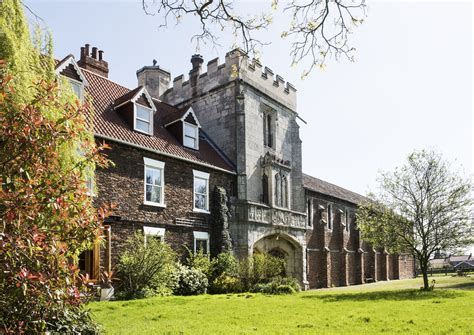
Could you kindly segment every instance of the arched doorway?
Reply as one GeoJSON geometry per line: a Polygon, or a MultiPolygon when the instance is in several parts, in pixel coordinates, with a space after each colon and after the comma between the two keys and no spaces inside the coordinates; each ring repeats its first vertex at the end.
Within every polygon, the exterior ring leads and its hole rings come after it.
{"type": "Polygon", "coordinates": [[[277,233],[263,237],[254,243],[253,248],[253,252],[267,253],[271,255],[285,260],[285,274],[296,278],[302,281],[303,266],[302,257],[302,249],[298,242],[297,242],[291,237],[285,234],[277,233]]]}

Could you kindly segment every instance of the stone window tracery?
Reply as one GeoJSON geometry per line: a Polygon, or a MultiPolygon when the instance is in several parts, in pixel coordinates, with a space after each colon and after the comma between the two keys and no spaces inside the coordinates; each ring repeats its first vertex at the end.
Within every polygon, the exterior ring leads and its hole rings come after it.
{"type": "Polygon", "coordinates": [[[275,195],[275,205],[279,207],[288,208],[288,181],[287,177],[284,173],[280,172],[278,172],[275,176],[275,183],[274,187],[275,195]]]}

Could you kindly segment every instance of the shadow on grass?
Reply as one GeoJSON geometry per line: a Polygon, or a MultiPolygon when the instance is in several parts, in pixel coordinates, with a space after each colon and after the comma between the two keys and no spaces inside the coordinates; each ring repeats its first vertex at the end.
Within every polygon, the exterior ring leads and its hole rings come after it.
{"type": "Polygon", "coordinates": [[[470,282],[461,283],[455,284],[451,284],[439,286],[442,288],[456,289],[463,290],[474,290],[474,280],[473,280],[470,282]]]}
{"type": "Polygon", "coordinates": [[[380,291],[356,293],[338,294],[331,294],[313,295],[303,296],[304,299],[319,299],[325,302],[354,301],[363,301],[386,300],[396,301],[438,299],[452,299],[465,295],[461,292],[448,290],[436,289],[432,291],[425,292],[417,289],[411,290],[402,290],[380,291]]]}

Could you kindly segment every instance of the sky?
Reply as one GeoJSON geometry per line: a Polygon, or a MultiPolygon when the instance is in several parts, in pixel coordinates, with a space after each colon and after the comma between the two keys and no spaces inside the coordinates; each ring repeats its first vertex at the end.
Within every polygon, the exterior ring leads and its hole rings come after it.
{"type": "MultiPolygon", "coordinates": [[[[471,2],[389,1],[368,1],[369,10],[365,22],[350,35],[350,42],[356,49],[356,62],[330,61],[324,70],[316,70],[306,79],[300,80],[305,66],[292,67],[288,50],[290,41],[282,40],[280,34],[287,22],[284,16],[277,14],[271,29],[258,35],[272,44],[262,49],[261,62],[293,84],[298,90],[298,115],[308,123],[300,123],[300,135],[303,142],[303,168],[304,172],[362,194],[377,188],[377,177],[381,171],[389,171],[403,164],[408,154],[414,150],[424,148],[437,150],[467,175],[473,174],[473,140],[472,65],[473,53],[472,6],[471,2]]],[[[144,15],[140,0],[65,1],[25,0],[26,4],[45,21],[41,24],[52,31],[55,47],[55,57],[62,58],[71,52],[78,60],[80,47],[87,43],[104,50],[104,58],[109,64],[109,78],[130,88],[137,87],[136,70],[156,59],[161,67],[170,70],[172,78],[190,71],[190,56],[198,51],[206,62],[216,57],[223,59],[233,42],[233,38],[224,32],[221,40],[222,48],[202,44],[198,50],[190,38],[197,27],[189,22],[159,30],[160,17],[144,15]]],[[[237,9],[250,11],[269,10],[269,1],[238,1],[237,9]]]]}

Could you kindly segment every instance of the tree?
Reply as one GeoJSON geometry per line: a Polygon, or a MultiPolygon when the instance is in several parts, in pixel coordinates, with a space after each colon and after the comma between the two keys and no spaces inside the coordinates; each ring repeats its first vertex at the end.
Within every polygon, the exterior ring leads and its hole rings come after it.
{"type": "MultiPolygon", "coordinates": [[[[280,32],[281,38],[292,37],[293,41],[290,48],[290,55],[294,65],[305,59],[310,59],[309,67],[302,76],[309,74],[314,67],[323,67],[328,57],[338,59],[343,56],[352,61],[355,48],[350,46],[348,42],[348,35],[352,32],[352,28],[362,23],[366,14],[365,0],[309,0],[305,1],[289,0],[282,9],[285,15],[291,18],[287,30],[280,32]]],[[[229,28],[233,34],[240,39],[243,50],[248,54],[257,54],[259,47],[267,43],[255,37],[255,33],[260,30],[269,28],[272,23],[272,13],[261,13],[253,15],[242,15],[235,8],[232,1],[218,0],[193,1],[181,0],[142,0],[143,9],[147,15],[160,15],[162,22],[160,27],[167,27],[169,18],[179,23],[188,18],[193,18],[199,22],[201,30],[191,38],[198,43],[196,44],[209,42],[214,45],[218,45],[218,33],[229,28]]],[[[271,8],[275,11],[280,9],[278,0],[271,0],[271,8]]]]}
{"type": "Polygon", "coordinates": [[[88,297],[88,279],[79,275],[77,264],[78,255],[99,239],[101,222],[108,212],[105,208],[96,209],[86,187],[87,175],[96,165],[106,167],[109,161],[100,153],[104,147],[96,145],[86,116],[91,112],[87,105],[79,102],[65,82],[59,82],[54,73],[50,39],[46,36],[45,48],[41,47],[42,34],[36,34],[36,45],[32,44],[20,1],[6,0],[0,3],[0,98],[0,268],[0,333],[43,333],[48,331],[56,333],[94,333],[96,328],[89,315],[82,307],[84,297],[88,297]]]}
{"type": "Polygon", "coordinates": [[[371,242],[376,246],[384,246],[394,252],[411,252],[418,261],[423,275],[424,290],[429,289],[428,276],[428,266],[430,258],[440,250],[451,250],[471,244],[473,240],[473,234],[469,214],[473,204],[473,200],[471,196],[472,185],[470,180],[463,178],[451,170],[450,164],[443,160],[440,154],[430,151],[422,151],[413,152],[408,158],[406,164],[390,173],[382,174],[380,180],[380,191],[378,195],[369,195],[371,200],[360,206],[357,212],[357,222],[363,238],[371,242]]]}

